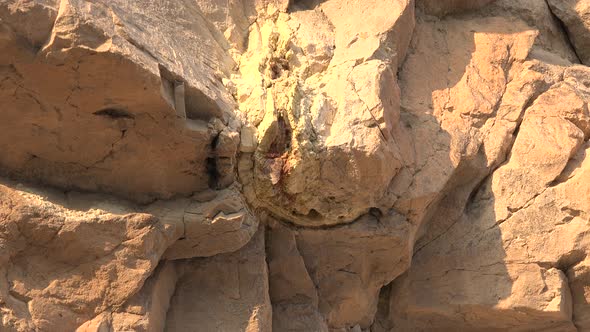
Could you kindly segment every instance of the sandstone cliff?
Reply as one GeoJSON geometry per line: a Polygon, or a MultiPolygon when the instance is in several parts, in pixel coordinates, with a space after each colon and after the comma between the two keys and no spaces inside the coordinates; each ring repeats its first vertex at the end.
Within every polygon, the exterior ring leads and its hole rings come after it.
{"type": "Polygon", "coordinates": [[[0,332],[220,331],[232,332],[590,331],[590,73],[590,0],[0,0],[0,332]]]}

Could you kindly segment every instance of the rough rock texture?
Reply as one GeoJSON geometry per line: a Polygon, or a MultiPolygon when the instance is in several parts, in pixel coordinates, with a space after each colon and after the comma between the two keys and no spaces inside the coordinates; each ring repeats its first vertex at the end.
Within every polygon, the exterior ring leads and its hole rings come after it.
{"type": "Polygon", "coordinates": [[[590,2],[586,0],[547,0],[557,18],[562,21],[567,31],[573,47],[574,47],[582,63],[590,66],[590,2]]]}
{"type": "Polygon", "coordinates": [[[248,42],[249,49],[240,57],[240,76],[236,81],[236,95],[250,123],[257,127],[258,145],[252,156],[242,156],[253,160],[253,172],[248,167],[240,173],[246,195],[255,206],[260,206],[283,218],[302,225],[316,226],[351,222],[372,208],[388,209],[395,198],[389,191],[390,184],[400,169],[407,150],[407,139],[399,125],[399,93],[396,81],[397,68],[405,56],[414,24],[414,1],[345,1],[330,0],[316,3],[295,0],[291,5],[289,15],[281,13],[255,23],[248,42]],[[349,12],[355,12],[376,23],[368,25],[361,21],[346,19],[349,12]]]}
{"type": "Polygon", "coordinates": [[[138,289],[152,272],[171,237],[173,229],[159,223],[155,216],[138,213],[123,214],[105,209],[94,208],[84,211],[66,207],[28,190],[15,190],[3,185],[0,189],[1,201],[1,256],[0,303],[2,303],[3,325],[11,326],[18,330],[73,330],[87,319],[112,306],[120,305],[138,289]]]}
{"type": "Polygon", "coordinates": [[[2,64],[0,136],[1,147],[0,167],[5,174],[30,179],[62,188],[110,192],[142,202],[205,189],[222,176],[217,169],[209,170],[218,158],[232,159],[237,142],[230,140],[220,141],[221,147],[211,144],[218,134],[237,137],[236,128],[225,127],[232,115],[233,104],[221,82],[222,71],[232,66],[232,62],[194,3],[187,1],[161,5],[155,2],[103,1],[3,1],[1,10],[3,22],[0,58],[2,64]]]}
{"type": "Polygon", "coordinates": [[[438,16],[444,16],[453,13],[463,12],[469,10],[480,8],[484,6],[498,0],[422,0],[417,2],[418,5],[426,14],[438,16]]]}
{"type": "MultiPolygon", "coordinates": [[[[219,209],[213,220],[207,216],[196,217],[189,208],[198,201],[191,199],[156,203],[142,208],[108,196],[43,190],[8,182],[0,186],[0,239],[1,257],[0,301],[3,305],[3,323],[24,329],[36,327],[41,330],[72,330],[86,320],[103,311],[122,306],[139,289],[142,293],[167,292],[159,289],[171,286],[150,286],[167,282],[169,266],[163,261],[162,272],[155,273],[155,280],[144,285],[144,281],[153,273],[160,259],[167,256],[177,256],[177,248],[185,248],[183,257],[206,257],[239,249],[249,241],[258,227],[258,222],[243,223],[241,218],[252,218],[245,206],[233,206],[239,218],[225,218],[224,206],[219,209]],[[199,246],[186,248],[186,243],[200,238],[199,246]],[[175,210],[174,216],[163,212],[175,210]],[[214,241],[206,237],[215,237],[214,241]]],[[[142,300],[149,295],[143,295],[127,304],[132,310],[152,310],[149,305],[144,309],[143,301],[150,303],[156,300],[142,300]]],[[[201,206],[217,206],[215,199],[204,202],[201,197],[201,206]]],[[[166,317],[165,310],[159,316],[166,317]]]]}
{"type": "Polygon", "coordinates": [[[179,277],[174,294],[170,300],[170,307],[166,319],[166,331],[189,331],[197,328],[204,331],[245,331],[258,332],[271,331],[271,305],[269,297],[267,268],[265,258],[264,232],[258,232],[252,240],[243,248],[236,252],[203,259],[197,258],[190,260],[176,262],[179,277]]]}
{"type": "Polygon", "coordinates": [[[321,313],[330,327],[344,327],[359,324],[363,327],[370,327],[377,308],[378,293],[380,289],[408,268],[411,257],[411,249],[408,245],[409,228],[406,220],[398,214],[380,218],[368,214],[352,224],[322,230],[306,229],[291,229],[278,223],[274,224],[269,233],[269,265],[271,298],[275,307],[280,313],[274,316],[276,325],[286,330],[317,329],[324,324],[316,321],[317,312],[321,313]],[[305,316],[304,323],[299,322],[296,316],[305,316]],[[318,327],[305,326],[308,320],[318,327]]]}
{"type": "Polygon", "coordinates": [[[0,332],[216,331],[343,332],[484,331],[590,331],[590,62],[590,3],[585,0],[143,0],[0,0],[0,332]]]}

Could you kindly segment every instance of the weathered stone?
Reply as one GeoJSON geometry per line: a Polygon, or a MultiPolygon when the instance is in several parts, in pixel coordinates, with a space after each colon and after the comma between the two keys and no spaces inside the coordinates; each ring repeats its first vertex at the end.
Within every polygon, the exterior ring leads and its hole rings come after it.
{"type": "Polygon", "coordinates": [[[73,330],[85,321],[111,307],[121,305],[140,288],[156,266],[167,245],[172,241],[173,230],[158,222],[157,218],[151,215],[139,213],[120,214],[103,209],[76,210],[63,206],[66,197],[54,192],[37,192],[29,188],[15,190],[3,184],[0,188],[0,240],[1,254],[0,304],[3,313],[2,328],[27,331],[32,330],[73,330]]]}
{"type": "Polygon", "coordinates": [[[400,82],[402,89],[402,120],[407,126],[413,142],[415,153],[403,177],[397,180],[393,189],[399,199],[394,203],[397,209],[407,215],[410,220],[421,228],[418,236],[420,242],[436,236],[450,225],[456,214],[460,214],[474,187],[480,183],[490,171],[504,161],[513,140],[512,133],[516,130],[518,121],[528,102],[554,78],[547,78],[530,68],[533,64],[523,64],[534,42],[536,33],[521,21],[515,21],[499,16],[461,20],[451,17],[442,21],[425,18],[417,25],[413,43],[414,51],[409,54],[400,74],[400,82]],[[423,223],[432,215],[447,215],[441,223],[423,223]],[[424,53],[422,49],[436,49],[439,55],[432,61],[432,54],[424,53]],[[512,66],[525,69],[521,76],[509,71],[512,66]],[[425,83],[423,77],[430,77],[425,83]]]}
{"type": "Polygon", "coordinates": [[[358,324],[365,329],[371,325],[376,311],[380,289],[406,270],[409,265],[411,257],[411,226],[401,216],[394,214],[378,217],[370,215],[363,216],[352,224],[325,229],[291,229],[276,223],[270,233],[270,251],[269,258],[271,297],[274,307],[278,309],[273,319],[287,331],[305,329],[320,330],[325,329],[324,324],[331,328],[342,328],[358,324]],[[304,318],[296,321],[289,318],[293,316],[292,309],[304,318]],[[322,319],[318,317],[317,312],[322,314],[322,319]]]}
{"type": "Polygon", "coordinates": [[[233,115],[233,101],[220,82],[234,63],[211,30],[195,3],[96,1],[71,0],[58,2],[31,0],[12,4],[9,0],[0,3],[0,17],[2,21],[0,107],[4,110],[0,116],[0,169],[5,173],[67,189],[110,192],[143,202],[159,198],[169,198],[178,193],[187,194],[208,188],[207,162],[212,140],[219,133],[206,125],[211,118],[221,118],[228,126],[233,115]],[[184,98],[174,99],[179,86],[184,86],[184,98]],[[187,120],[175,116],[176,112],[185,107],[187,120]]]}
{"type": "Polygon", "coordinates": [[[124,331],[310,331],[335,332],[486,331],[590,331],[590,236],[590,142],[590,70],[587,57],[589,4],[584,0],[214,0],[176,1],[0,0],[0,289],[0,330],[10,332],[49,331],[107,332],[124,331]]]}
{"type": "Polygon", "coordinates": [[[440,16],[444,16],[453,13],[470,10],[476,9],[482,7],[497,0],[417,0],[417,6],[423,10],[426,14],[440,16]]]}
{"type": "Polygon", "coordinates": [[[590,65],[590,1],[586,0],[547,0],[547,2],[556,16],[562,21],[566,28],[569,38],[579,57],[581,62],[587,65],[590,65]]]}
{"type": "Polygon", "coordinates": [[[206,331],[237,331],[268,332],[272,330],[271,311],[272,311],[268,293],[268,279],[265,256],[264,233],[261,229],[245,247],[234,253],[215,256],[210,258],[198,258],[190,260],[177,261],[176,265],[180,275],[176,287],[175,292],[170,301],[170,308],[167,315],[165,331],[184,331],[196,328],[206,331]]]}
{"type": "Polygon", "coordinates": [[[244,126],[246,127],[242,127],[240,134],[240,152],[245,153],[252,153],[256,151],[257,141],[256,133],[255,128],[244,126]]]}
{"type": "Polygon", "coordinates": [[[399,94],[396,81],[396,69],[404,58],[414,24],[413,1],[397,0],[393,1],[351,1],[343,5],[338,1],[326,1],[314,6],[306,2],[295,2],[289,15],[282,14],[275,18],[258,22],[253,26],[259,31],[251,35],[248,51],[242,57],[237,97],[252,124],[257,126],[259,137],[251,183],[244,179],[252,187],[249,199],[254,205],[261,206],[284,218],[302,225],[336,224],[350,222],[374,207],[386,209],[393,198],[387,191],[390,183],[402,166],[404,138],[399,127],[399,94]],[[361,12],[375,24],[369,25],[345,19],[348,12],[361,12]],[[266,67],[264,72],[257,71],[260,66],[266,67]]]}
{"type": "MultiPolygon", "coordinates": [[[[157,202],[143,209],[110,197],[42,190],[7,182],[1,186],[0,232],[0,263],[3,273],[0,283],[0,304],[5,315],[6,328],[21,326],[45,330],[72,329],[98,314],[91,322],[85,323],[86,329],[103,324],[116,328],[117,324],[129,325],[129,320],[144,315],[134,326],[162,326],[158,317],[165,317],[165,311],[156,314],[151,303],[160,300],[145,298],[162,292],[159,279],[169,279],[165,272],[158,272],[157,280],[143,284],[163,255],[174,258],[208,256],[237,250],[247,243],[256,230],[258,222],[248,211],[235,191],[229,189],[209,196],[201,195],[190,200],[184,199],[167,202],[157,202]],[[129,309],[124,312],[115,311],[124,302],[129,309]],[[134,300],[128,300],[141,288],[143,294],[134,300]],[[189,219],[192,213],[202,213],[202,218],[189,219]],[[235,212],[227,217],[223,214],[228,208],[235,212]],[[197,199],[202,201],[195,210],[197,199]],[[141,307],[150,308],[146,314],[141,307]],[[130,263],[135,267],[128,271],[130,263]]],[[[170,266],[166,265],[162,269],[167,272],[170,266]]]]}
{"type": "Polygon", "coordinates": [[[538,59],[543,62],[567,66],[580,61],[577,56],[568,39],[567,34],[563,29],[559,21],[552,12],[547,2],[534,0],[496,0],[492,4],[487,6],[476,14],[486,16],[497,16],[512,17],[516,19],[524,21],[532,29],[538,31],[533,47],[530,51],[529,58],[538,59]]]}
{"type": "MultiPolygon", "coordinates": [[[[570,267],[567,271],[567,277],[569,281],[569,284],[572,295],[573,313],[574,321],[579,331],[587,331],[590,327],[590,294],[589,290],[590,286],[590,272],[588,260],[583,261],[570,267]]],[[[581,251],[577,251],[576,255],[572,255],[572,258],[577,259],[584,255],[581,251]]]]}
{"type": "MultiPolygon", "coordinates": [[[[431,224],[443,223],[447,225],[443,231],[425,241],[420,242],[407,276],[395,282],[391,305],[393,326],[402,330],[446,329],[485,330],[532,330],[543,329],[555,331],[576,330],[572,321],[572,300],[566,272],[578,263],[588,249],[587,224],[583,219],[588,210],[584,158],[579,155],[588,134],[588,100],[578,82],[570,75],[565,74],[568,79],[553,83],[549,89],[535,98],[525,110],[506,163],[493,172],[473,194],[462,213],[449,220],[440,219],[446,215],[434,214],[430,220],[431,224]]],[[[579,324],[575,315],[573,321],[579,324]]]]}
{"type": "Polygon", "coordinates": [[[270,298],[273,308],[273,330],[278,331],[328,331],[328,327],[318,308],[318,296],[316,286],[309,275],[304,261],[298,248],[294,232],[287,228],[277,223],[272,228],[268,236],[268,248],[269,286],[270,298]]]}
{"type": "Polygon", "coordinates": [[[75,332],[100,332],[123,331],[162,331],[164,328],[164,323],[169,305],[169,301],[173,294],[178,277],[174,262],[165,262],[155,270],[152,276],[147,279],[141,290],[137,293],[120,309],[115,312],[108,311],[101,314],[89,321],[81,325],[75,332]]]}
{"type": "Polygon", "coordinates": [[[256,231],[258,227],[258,220],[251,214],[239,192],[234,188],[210,193],[215,197],[195,197],[191,202],[177,201],[172,204],[165,202],[152,204],[148,210],[158,216],[182,222],[183,231],[176,242],[167,249],[164,255],[165,259],[175,259],[212,256],[220,253],[236,251],[247,243],[256,231]]]}

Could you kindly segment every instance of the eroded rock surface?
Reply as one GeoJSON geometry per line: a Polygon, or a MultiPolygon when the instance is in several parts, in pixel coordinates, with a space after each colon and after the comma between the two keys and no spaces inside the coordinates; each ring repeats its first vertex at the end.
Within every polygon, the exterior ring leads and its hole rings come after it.
{"type": "Polygon", "coordinates": [[[223,130],[237,132],[230,124],[235,104],[222,84],[223,73],[234,64],[217,36],[209,30],[207,22],[195,3],[186,2],[170,3],[163,2],[73,1],[2,1],[1,71],[0,100],[3,111],[0,120],[1,168],[5,174],[30,179],[62,188],[111,192],[143,203],[158,198],[170,198],[177,194],[188,194],[214,186],[220,175],[217,168],[211,169],[217,158],[231,158],[231,147],[224,147],[226,153],[218,154],[212,142],[223,130]]]}
{"type": "Polygon", "coordinates": [[[183,261],[177,261],[176,265],[180,275],[177,283],[175,292],[170,301],[170,308],[167,315],[165,331],[184,331],[196,329],[207,331],[241,331],[264,332],[271,331],[272,324],[271,319],[272,312],[268,289],[268,275],[265,257],[264,231],[259,231],[246,246],[236,252],[203,259],[199,258],[183,261]]]}
{"type": "Polygon", "coordinates": [[[557,18],[562,21],[568,33],[569,38],[579,57],[580,61],[587,65],[590,65],[590,3],[586,0],[566,0],[562,1],[552,0],[547,0],[557,18]]]}
{"type": "MultiPolygon", "coordinates": [[[[204,257],[235,251],[248,243],[258,227],[248,209],[237,201],[226,200],[232,192],[229,188],[215,196],[163,201],[143,207],[109,196],[40,189],[8,181],[0,186],[0,244],[1,254],[0,305],[4,329],[20,331],[34,331],[72,330],[96,315],[99,322],[108,321],[115,331],[121,331],[130,318],[120,315],[151,315],[144,324],[163,327],[162,319],[166,317],[166,305],[158,302],[161,295],[151,293],[166,293],[174,290],[174,285],[159,285],[172,279],[165,257],[172,256],[176,258],[204,257]],[[196,202],[200,202],[215,218],[204,215],[195,216],[190,207],[196,202]],[[241,218],[226,218],[224,212],[235,215],[241,218]],[[179,247],[186,248],[180,257],[176,253],[179,247]],[[197,241],[198,246],[186,247],[192,241],[197,241]],[[116,311],[125,304],[126,312],[116,311]],[[154,272],[159,261],[162,267],[154,272]],[[226,204],[220,209],[220,199],[226,204]]],[[[96,320],[83,326],[87,331],[94,324],[100,325],[96,320]]]]}
{"type": "Polygon", "coordinates": [[[294,316],[301,315],[306,325],[308,321],[318,324],[312,329],[319,329],[323,324],[315,321],[317,311],[321,313],[330,327],[343,328],[356,325],[366,328],[370,327],[377,308],[379,290],[406,270],[411,259],[410,234],[409,223],[401,216],[394,214],[380,217],[367,215],[351,224],[322,230],[310,229],[293,229],[275,222],[269,232],[269,255],[268,259],[271,284],[271,298],[276,308],[273,319],[286,330],[301,329],[304,325],[294,316]]]}
{"type": "Polygon", "coordinates": [[[406,52],[414,24],[414,1],[360,1],[293,2],[288,14],[280,13],[271,18],[256,23],[250,36],[248,50],[240,59],[240,77],[236,81],[237,97],[252,126],[256,126],[259,144],[252,156],[253,171],[246,170],[241,174],[247,196],[254,205],[258,205],[281,217],[301,225],[316,226],[351,222],[372,208],[388,209],[395,197],[389,191],[390,183],[401,168],[407,148],[407,139],[399,125],[399,94],[396,78],[397,69],[406,52]],[[376,23],[372,24],[346,19],[349,12],[355,12],[376,23]]]}
{"type": "Polygon", "coordinates": [[[590,331],[590,156],[590,3],[585,0],[186,0],[178,1],[0,0],[0,331],[67,331],[90,332],[141,331],[282,331],[355,332],[468,331],[590,331]]]}
{"type": "Polygon", "coordinates": [[[112,306],[120,305],[138,289],[152,272],[171,238],[173,230],[158,222],[154,216],[140,213],[130,214],[112,213],[102,209],[79,210],[66,208],[37,194],[2,186],[1,260],[2,278],[0,282],[3,325],[20,330],[73,330],[87,319],[112,306]]]}

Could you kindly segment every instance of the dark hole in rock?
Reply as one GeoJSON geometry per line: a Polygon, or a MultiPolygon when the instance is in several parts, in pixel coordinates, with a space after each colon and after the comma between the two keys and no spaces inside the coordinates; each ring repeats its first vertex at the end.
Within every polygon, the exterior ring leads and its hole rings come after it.
{"type": "Polygon", "coordinates": [[[381,218],[383,215],[382,211],[379,208],[373,207],[369,209],[369,214],[377,218],[381,218]]]}
{"type": "Polygon", "coordinates": [[[291,212],[293,215],[301,218],[305,218],[310,220],[315,221],[323,219],[323,217],[317,210],[313,209],[312,209],[306,214],[305,214],[295,211],[297,210],[292,210],[291,212]]]}
{"type": "Polygon", "coordinates": [[[208,157],[206,161],[206,168],[209,179],[209,186],[211,189],[215,189],[219,180],[219,173],[217,167],[217,162],[216,158],[212,157],[208,157]]]}
{"type": "Polygon", "coordinates": [[[271,144],[267,156],[270,158],[276,158],[282,155],[291,148],[292,130],[289,123],[284,118],[282,115],[279,115],[277,121],[277,134],[274,140],[271,144]]]}
{"type": "Polygon", "coordinates": [[[93,113],[94,115],[108,117],[112,119],[124,118],[133,119],[134,117],[132,114],[126,111],[120,109],[110,108],[106,108],[101,110],[100,110],[93,113]]]}
{"type": "Polygon", "coordinates": [[[211,139],[210,148],[214,151],[216,149],[219,142],[220,137],[220,133],[218,133],[218,134],[214,136],[212,140],[211,139]]]}
{"type": "Polygon", "coordinates": [[[300,10],[311,10],[313,9],[323,2],[325,0],[291,0],[287,10],[290,12],[294,12],[300,10]]]}
{"type": "Polygon", "coordinates": [[[280,70],[277,64],[275,63],[274,63],[270,65],[271,73],[271,79],[275,79],[279,77],[280,75],[280,70]]]}
{"type": "Polygon", "coordinates": [[[584,251],[580,250],[574,250],[566,254],[561,257],[560,258],[557,263],[557,268],[565,273],[567,273],[568,270],[576,265],[585,259],[587,255],[584,251]]]}
{"type": "Polygon", "coordinates": [[[312,220],[317,220],[322,219],[322,215],[316,210],[315,209],[311,209],[307,215],[307,219],[308,218],[312,220]]]}
{"type": "Polygon", "coordinates": [[[289,64],[287,60],[283,58],[272,58],[269,65],[271,72],[271,79],[274,79],[273,80],[278,78],[282,75],[284,71],[288,71],[290,68],[289,64]]]}

